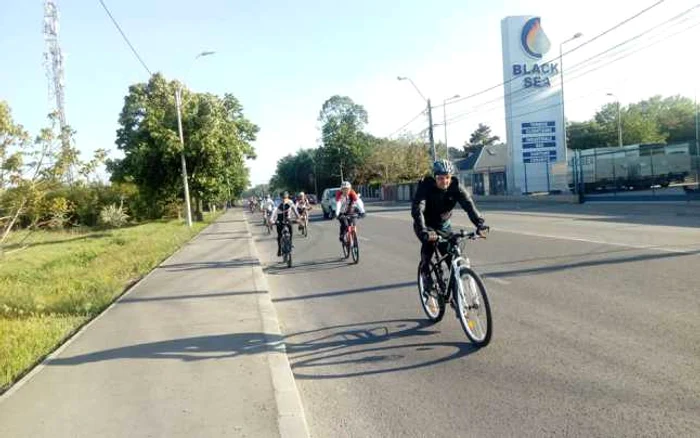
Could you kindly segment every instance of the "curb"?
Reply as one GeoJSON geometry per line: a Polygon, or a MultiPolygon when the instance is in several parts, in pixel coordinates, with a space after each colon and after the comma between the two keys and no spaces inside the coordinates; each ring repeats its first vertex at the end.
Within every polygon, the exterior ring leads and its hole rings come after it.
{"type": "Polygon", "coordinates": [[[169,261],[183,250],[192,242],[196,239],[207,229],[217,222],[212,222],[180,247],[173,253],[162,261],[145,275],[126,289],[124,292],[117,296],[111,304],[100,313],[80,326],[72,333],[67,336],[59,346],[47,355],[21,378],[0,394],[0,405],[9,398],[24,385],[28,383],[31,379],[45,368],[48,363],[59,355],[69,346],[74,342],[88,329],[99,320],[117,304],[125,298],[164,264],[169,261]]]}
{"type": "Polygon", "coordinates": [[[265,293],[258,294],[258,307],[262,322],[265,339],[268,345],[274,347],[269,356],[269,365],[275,396],[278,413],[278,428],[282,438],[310,437],[303,407],[286,352],[286,348],[280,328],[276,311],[272,303],[268,284],[262,269],[259,254],[255,245],[249,221],[244,212],[243,214],[249,239],[248,239],[250,255],[258,260],[259,265],[252,267],[254,287],[256,291],[265,293]]]}

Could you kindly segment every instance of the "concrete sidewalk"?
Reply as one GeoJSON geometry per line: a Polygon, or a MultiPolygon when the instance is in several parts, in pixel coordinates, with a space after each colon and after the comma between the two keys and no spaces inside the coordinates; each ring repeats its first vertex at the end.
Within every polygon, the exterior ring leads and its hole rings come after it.
{"type": "Polygon", "coordinates": [[[238,208],[229,211],[135,286],[104,313],[0,398],[0,437],[136,437],[247,436],[251,437],[308,436],[303,410],[283,345],[277,318],[243,210],[238,208]]]}

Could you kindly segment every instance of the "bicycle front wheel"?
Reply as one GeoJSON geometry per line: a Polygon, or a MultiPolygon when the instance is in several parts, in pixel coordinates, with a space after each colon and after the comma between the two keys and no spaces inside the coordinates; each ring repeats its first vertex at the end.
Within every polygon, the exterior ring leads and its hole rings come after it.
{"type": "Polygon", "coordinates": [[[342,251],[343,249],[343,255],[345,259],[349,258],[350,254],[350,248],[347,242],[347,240],[345,237],[342,243],[341,241],[342,251]]]}
{"type": "Polygon", "coordinates": [[[464,331],[470,341],[480,347],[488,346],[493,332],[490,304],[487,295],[486,288],[482,279],[475,271],[465,266],[461,266],[459,272],[459,280],[462,286],[455,285],[454,294],[456,301],[457,316],[464,331]]]}
{"type": "Polygon", "coordinates": [[[355,231],[353,231],[352,234],[351,252],[353,261],[355,264],[359,263],[360,256],[359,245],[358,239],[355,231]]]}

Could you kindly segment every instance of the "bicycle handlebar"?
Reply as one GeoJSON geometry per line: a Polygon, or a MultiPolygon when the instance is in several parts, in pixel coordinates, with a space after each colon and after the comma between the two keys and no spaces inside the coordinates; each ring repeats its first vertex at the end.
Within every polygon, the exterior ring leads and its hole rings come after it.
{"type": "MultiPolygon", "coordinates": [[[[469,232],[465,232],[465,230],[460,230],[459,232],[453,233],[445,233],[437,232],[438,236],[438,242],[458,241],[464,239],[472,240],[485,239],[487,236],[480,234],[480,230],[469,232]]],[[[487,233],[490,231],[490,227],[484,227],[484,231],[487,233]]]]}

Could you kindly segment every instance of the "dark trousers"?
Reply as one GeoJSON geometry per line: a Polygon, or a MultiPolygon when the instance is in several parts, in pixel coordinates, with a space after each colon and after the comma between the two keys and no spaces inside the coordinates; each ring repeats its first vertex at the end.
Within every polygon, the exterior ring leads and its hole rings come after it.
{"type": "MultiPolygon", "coordinates": [[[[448,243],[446,242],[441,243],[431,242],[422,242],[421,249],[421,253],[422,269],[424,274],[429,274],[429,268],[431,259],[438,248],[440,254],[446,254],[448,249],[448,243]]],[[[450,233],[453,231],[449,227],[442,230],[441,229],[441,233],[450,233]]],[[[419,230],[414,228],[414,230],[417,236],[420,240],[419,230]]],[[[449,264],[450,260],[449,259],[445,261],[449,264]]]]}
{"type": "Polygon", "coordinates": [[[340,223],[340,238],[344,238],[345,234],[347,231],[349,225],[355,225],[356,223],[356,219],[354,216],[350,217],[346,215],[341,215],[338,219],[340,223]]]}
{"type": "Polygon", "coordinates": [[[290,242],[291,242],[293,234],[293,229],[291,223],[287,222],[282,222],[278,221],[277,223],[276,221],[277,236],[278,252],[281,252],[281,240],[283,228],[285,225],[288,229],[290,234],[290,242]]]}

